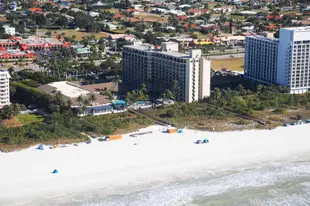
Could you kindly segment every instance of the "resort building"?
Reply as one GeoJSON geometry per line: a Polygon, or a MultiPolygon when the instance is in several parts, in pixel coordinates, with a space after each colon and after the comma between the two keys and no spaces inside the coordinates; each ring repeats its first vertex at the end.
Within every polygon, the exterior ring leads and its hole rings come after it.
{"type": "Polygon", "coordinates": [[[0,70],[0,108],[1,108],[6,105],[10,105],[10,100],[9,83],[9,79],[11,78],[8,72],[4,70],[0,70]]]}
{"type": "Polygon", "coordinates": [[[161,45],[161,49],[154,49],[153,45],[148,44],[134,45],[128,45],[124,46],[123,55],[123,81],[128,85],[138,88],[142,83],[146,84],[150,91],[162,93],[167,89],[169,89],[175,93],[175,97],[177,101],[192,102],[210,96],[210,61],[201,57],[201,50],[192,50],[187,54],[178,52],[178,43],[172,42],[163,42],[161,45]]]}
{"type": "Polygon", "coordinates": [[[274,39],[262,37],[246,37],[245,58],[245,77],[254,82],[266,84],[280,84],[289,88],[290,93],[304,93],[310,91],[310,27],[299,27],[295,28],[286,28],[280,29],[280,35],[279,39],[274,39]]]}
{"type": "Polygon", "coordinates": [[[83,113],[79,113],[79,116],[92,115],[100,115],[104,114],[111,113],[113,112],[113,108],[111,105],[111,101],[107,97],[91,91],[87,90],[83,88],[79,85],[64,81],[60,81],[62,82],[55,82],[43,85],[37,88],[40,90],[46,93],[51,95],[55,95],[57,92],[61,92],[63,96],[65,101],[71,100],[71,108],[74,109],[83,108],[84,106],[82,102],[79,102],[78,97],[80,96],[84,99],[89,99],[90,95],[94,94],[95,96],[95,100],[88,105],[84,111],[83,113]]]}

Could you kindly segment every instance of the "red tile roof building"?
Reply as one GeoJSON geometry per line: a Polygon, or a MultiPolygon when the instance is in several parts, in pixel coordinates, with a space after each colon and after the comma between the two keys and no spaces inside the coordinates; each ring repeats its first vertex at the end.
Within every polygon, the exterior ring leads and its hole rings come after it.
{"type": "Polygon", "coordinates": [[[60,36],[56,36],[56,38],[41,38],[37,36],[33,36],[26,39],[25,39],[18,37],[13,36],[8,39],[4,40],[0,40],[0,47],[2,47],[8,49],[16,49],[18,48],[25,51],[30,50],[55,50],[64,47],[64,48],[68,48],[70,47],[70,43],[66,41],[60,36]]]}
{"type": "Polygon", "coordinates": [[[177,19],[181,21],[183,21],[187,19],[189,17],[185,15],[180,15],[182,16],[177,16],[177,19]]]}
{"type": "Polygon", "coordinates": [[[119,14],[115,14],[112,18],[112,20],[119,20],[125,18],[125,15],[118,13],[119,14]]]}
{"type": "Polygon", "coordinates": [[[186,12],[189,13],[196,15],[203,15],[201,14],[209,13],[209,10],[205,9],[201,9],[194,8],[190,9],[186,12]]]}
{"type": "Polygon", "coordinates": [[[278,14],[271,14],[267,16],[267,19],[270,20],[280,20],[281,16],[278,14]]]}
{"type": "Polygon", "coordinates": [[[12,60],[12,61],[20,59],[27,60],[32,60],[36,57],[34,53],[30,51],[11,50],[6,50],[5,48],[1,47],[0,48],[0,60],[12,60]]]}

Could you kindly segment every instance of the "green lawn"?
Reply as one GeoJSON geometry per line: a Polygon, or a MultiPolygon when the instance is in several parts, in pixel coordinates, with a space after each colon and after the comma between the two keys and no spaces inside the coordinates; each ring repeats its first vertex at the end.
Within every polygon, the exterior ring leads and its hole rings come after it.
{"type": "Polygon", "coordinates": [[[110,34],[106,32],[92,33],[85,32],[84,30],[65,29],[62,30],[60,29],[55,30],[39,29],[38,32],[39,35],[45,35],[46,32],[49,31],[52,33],[52,36],[60,35],[60,34],[64,33],[64,36],[68,37],[72,37],[72,35],[74,35],[76,36],[76,40],[81,41],[84,37],[93,35],[97,38],[95,39],[100,39],[101,37],[105,38],[109,36],[110,34]]]}
{"type": "Polygon", "coordinates": [[[213,59],[211,62],[211,68],[215,70],[219,70],[223,68],[227,68],[230,69],[234,71],[244,71],[244,59],[243,57],[241,58],[237,58],[219,59],[213,59]]]}
{"type": "Polygon", "coordinates": [[[44,120],[44,117],[40,115],[28,114],[20,114],[14,117],[20,122],[20,123],[24,125],[25,124],[29,124],[35,122],[40,122],[44,120]]]}
{"type": "Polygon", "coordinates": [[[206,34],[199,32],[192,32],[197,35],[198,39],[209,39],[214,35],[210,34],[206,34]]]}

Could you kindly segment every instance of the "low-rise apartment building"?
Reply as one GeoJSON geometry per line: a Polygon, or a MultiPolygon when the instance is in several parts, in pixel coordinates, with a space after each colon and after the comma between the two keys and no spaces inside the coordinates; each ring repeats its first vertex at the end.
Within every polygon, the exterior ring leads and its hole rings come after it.
{"type": "Polygon", "coordinates": [[[163,42],[161,45],[161,49],[156,49],[151,45],[147,44],[137,45],[128,45],[124,46],[123,55],[123,78],[124,82],[136,88],[137,88],[143,83],[147,85],[149,90],[156,92],[163,92],[167,89],[169,89],[175,93],[175,97],[177,101],[192,102],[210,96],[210,61],[201,57],[201,50],[191,50],[189,54],[179,53],[178,50],[178,44],[174,42],[163,42]]]}

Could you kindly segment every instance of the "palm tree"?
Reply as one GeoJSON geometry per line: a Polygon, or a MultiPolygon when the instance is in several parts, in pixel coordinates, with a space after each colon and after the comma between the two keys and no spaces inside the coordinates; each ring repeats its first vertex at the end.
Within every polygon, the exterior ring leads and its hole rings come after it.
{"type": "Polygon", "coordinates": [[[72,40],[75,40],[76,39],[76,35],[72,35],[72,40]]]}
{"type": "Polygon", "coordinates": [[[39,61],[38,64],[39,68],[41,71],[42,73],[43,71],[41,68],[43,67],[44,68],[45,63],[43,61],[39,61]]]}
{"type": "Polygon", "coordinates": [[[116,75],[114,81],[115,82],[119,83],[121,80],[119,75],[116,75]]]}
{"type": "Polygon", "coordinates": [[[71,108],[73,103],[72,102],[70,98],[67,102],[67,105],[69,109],[71,108]]]}
{"type": "Polygon", "coordinates": [[[84,111],[89,105],[90,107],[90,103],[91,103],[89,99],[85,98],[87,99],[84,99],[82,103],[83,103],[83,108],[85,108],[84,111]]]}
{"type": "Polygon", "coordinates": [[[146,84],[142,83],[140,87],[142,89],[140,89],[144,94],[147,93],[147,89],[146,84]]]}
{"type": "Polygon", "coordinates": [[[76,98],[78,99],[76,99],[80,106],[82,105],[83,100],[84,100],[82,95],[80,95],[76,98]]]}
{"type": "Polygon", "coordinates": [[[167,89],[166,92],[165,97],[168,99],[175,99],[175,97],[173,93],[172,94],[171,90],[167,89]]]}
{"type": "Polygon", "coordinates": [[[8,71],[10,75],[11,76],[12,76],[14,72],[14,68],[13,67],[9,67],[8,70],[8,71]]]}
{"type": "Polygon", "coordinates": [[[55,100],[56,100],[59,105],[63,99],[63,95],[62,95],[61,91],[57,91],[55,95],[55,100]]]}
{"type": "Polygon", "coordinates": [[[120,76],[118,75],[116,75],[113,82],[114,82],[114,91],[116,91],[116,87],[118,86],[121,81],[120,76]]]}
{"type": "Polygon", "coordinates": [[[77,80],[78,77],[78,73],[79,69],[78,65],[79,66],[78,62],[75,58],[72,62],[72,71],[75,72],[75,77],[77,80]]]}
{"type": "Polygon", "coordinates": [[[95,94],[91,94],[89,97],[90,104],[91,103],[92,103],[96,101],[97,99],[96,95],[95,94]]]}
{"type": "Polygon", "coordinates": [[[173,91],[174,99],[178,98],[177,97],[177,95],[179,88],[179,84],[177,80],[174,80],[173,83],[173,91]]]}

